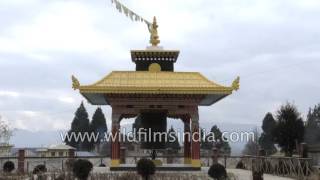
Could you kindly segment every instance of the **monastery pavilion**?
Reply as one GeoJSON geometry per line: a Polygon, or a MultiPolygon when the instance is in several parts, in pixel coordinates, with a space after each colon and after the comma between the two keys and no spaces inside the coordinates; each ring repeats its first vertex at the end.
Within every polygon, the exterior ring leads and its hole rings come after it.
{"type": "MultiPolygon", "coordinates": [[[[220,100],[229,95],[234,91],[239,89],[239,77],[234,80],[231,86],[223,86],[209,80],[198,72],[181,72],[175,71],[174,67],[179,55],[179,50],[167,50],[157,45],[160,43],[157,28],[157,23],[155,17],[150,30],[151,34],[150,41],[151,45],[145,49],[141,50],[131,50],[131,60],[136,66],[135,71],[113,71],[95,83],[88,85],[83,85],[72,75],[73,88],[78,90],[88,101],[91,105],[109,105],[112,109],[112,134],[119,135],[120,127],[120,121],[125,118],[134,118],[141,115],[146,127],[150,127],[158,131],[166,131],[166,118],[180,119],[184,124],[184,131],[189,132],[196,137],[199,136],[199,115],[198,106],[210,106],[220,100]]],[[[189,166],[197,169],[201,169],[200,156],[200,142],[192,140],[186,133],[184,144],[184,160],[185,166],[189,166]]],[[[120,167],[120,141],[117,139],[111,143],[111,162],[110,169],[120,167]]]]}

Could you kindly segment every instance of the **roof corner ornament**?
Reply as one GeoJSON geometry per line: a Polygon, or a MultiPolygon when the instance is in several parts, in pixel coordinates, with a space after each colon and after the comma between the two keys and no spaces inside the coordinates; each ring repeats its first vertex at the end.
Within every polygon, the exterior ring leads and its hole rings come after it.
{"type": "Polygon", "coordinates": [[[149,41],[152,46],[157,46],[160,42],[157,29],[158,27],[156,19],[156,18],[154,15],[153,21],[152,25],[151,23],[149,27],[150,37],[150,41],[149,41]]]}
{"type": "Polygon", "coordinates": [[[77,78],[73,75],[71,76],[72,80],[72,87],[74,90],[79,89],[80,85],[80,83],[77,78]]]}
{"type": "Polygon", "coordinates": [[[238,76],[232,83],[232,89],[236,91],[239,89],[240,85],[240,77],[238,76]]]}

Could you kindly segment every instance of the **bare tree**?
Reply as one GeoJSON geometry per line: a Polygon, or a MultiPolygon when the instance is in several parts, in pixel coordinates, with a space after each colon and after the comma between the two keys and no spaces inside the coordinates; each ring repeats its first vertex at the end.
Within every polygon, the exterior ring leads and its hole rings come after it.
{"type": "Polygon", "coordinates": [[[13,133],[13,132],[10,128],[8,124],[4,121],[3,122],[1,115],[0,118],[0,143],[3,143],[8,144],[11,137],[12,137],[13,133]]]}
{"type": "Polygon", "coordinates": [[[259,147],[258,138],[259,140],[259,133],[257,128],[256,127],[253,131],[254,133],[254,137],[249,140],[245,146],[242,152],[243,155],[251,155],[256,156],[258,155],[259,147]]]}

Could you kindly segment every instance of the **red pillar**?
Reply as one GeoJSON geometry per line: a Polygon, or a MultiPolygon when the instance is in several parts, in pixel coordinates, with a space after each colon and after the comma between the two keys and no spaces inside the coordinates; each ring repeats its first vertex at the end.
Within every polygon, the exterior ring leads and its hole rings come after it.
{"type": "Polygon", "coordinates": [[[25,151],[24,149],[20,149],[18,152],[18,173],[24,173],[25,161],[25,151]]]}
{"type": "Polygon", "coordinates": [[[192,137],[191,141],[192,145],[191,162],[192,166],[195,167],[201,167],[200,156],[200,137],[199,126],[199,122],[198,109],[196,108],[191,117],[191,123],[192,137]]]}
{"type": "Polygon", "coordinates": [[[113,111],[112,113],[112,137],[110,138],[111,140],[111,167],[114,167],[119,166],[120,162],[120,144],[119,140],[120,136],[120,115],[116,114],[113,111]]]}
{"type": "Polygon", "coordinates": [[[190,119],[189,117],[185,117],[183,120],[184,124],[184,164],[191,164],[191,136],[190,123],[190,119]]]}

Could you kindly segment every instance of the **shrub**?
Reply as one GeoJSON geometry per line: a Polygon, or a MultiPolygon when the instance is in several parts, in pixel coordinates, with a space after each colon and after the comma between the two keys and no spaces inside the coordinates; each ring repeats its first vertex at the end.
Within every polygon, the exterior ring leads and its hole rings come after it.
{"type": "Polygon", "coordinates": [[[13,162],[11,161],[6,161],[3,166],[3,171],[7,173],[8,173],[12,172],[15,168],[15,166],[13,162]]]}
{"type": "Polygon", "coordinates": [[[36,165],[38,166],[34,167],[33,172],[33,174],[38,174],[47,172],[47,169],[45,165],[39,164],[41,165],[36,165]]]}
{"type": "Polygon", "coordinates": [[[149,179],[149,176],[154,174],[155,172],[155,165],[151,160],[147,159],[140,159],[137,164],[137,173],[147,180],[149,179]]]}
{"type": "Polygon", "coordinates": [[[227,174],[226,170],[224,166],[218,163],[215,164],[214,164],[209,168],[208,175],[212,178],[218,180],[225,180],[227,178],[227,174]]]}
{"type": "Polygon", "coordinates": [[[236,169],[246,169],[246,168],[243,162],[242,161],[241,159],[237,164],[236,167],[236,169]]]}
{"type": "Polygon", "coordinates": [[[73,172],[76,177],[81,180],[87,180],[88,177],[91,170],[92,170],[93,166],[91,162],[87,160],[83,159],[80,159],[76,160],[73,166],[73,172]]]}

